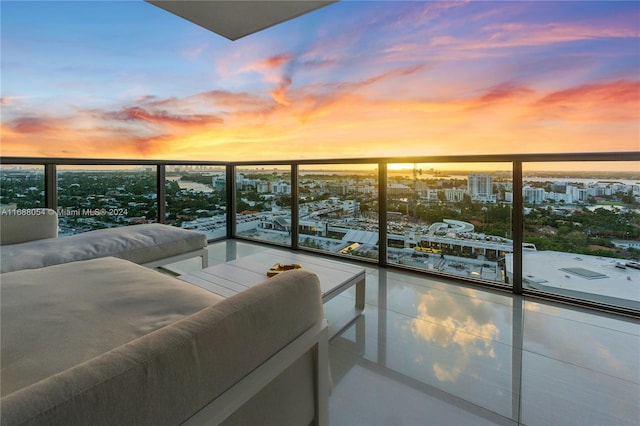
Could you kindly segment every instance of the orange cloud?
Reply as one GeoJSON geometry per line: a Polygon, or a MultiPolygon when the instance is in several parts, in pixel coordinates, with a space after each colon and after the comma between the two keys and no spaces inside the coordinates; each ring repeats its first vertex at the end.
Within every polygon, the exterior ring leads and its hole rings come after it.
{"type": "Polygon", "coordinates": [[[7,106],[12,104],[21,99],[21,97],[19,96],[4,96],[0,97],[0,106],[7,106]]]}
{"type": "Polygon", "coordinates": [[[292,61],[292,56],[289,54],[279,54],[267,58],[263,60],[255,61],[240,67],[239,71],[240,73],[252,71],[257,72],[263,75],[266,81],[271,82],[277,82],[281,81],[282,75],[281,68],[292,61]]]}
{"type": "Polygon", "coordinates": [[[271,91],[273,98],[278,104],[286,106],[290,104],[290,102],[287,98],[287,90],[291,84],[291,78],[284,77],[278,87],[277,87],[271,91]]]}
{"type": "Polygon", "coordinates": [[[265,107],[265,100],[261,96],[248,93],[237,93],[226,91],[221,91],[211,91],[202,93],[186,98],[187,101],[194,101],[196,105],[202,105],[202,103],[223,107],[229,107],[235,110],[244,109],[253,109],[257,108],[261,109],[265,107]]]}
{"type": "Polygon", "coordinates": [[[534,115],[568,121],[627,121],[640,119],[640,80],[635,81],[619,80],[619,81],[582,85],[546,95],[533,105],[534,115]]]}
{"type": "Polygon", "coordinates": [[[471,104],[468,109],[471,110],[488,106],[494,106],[499,103],[508,102],[518,101],[524,98],[529,99],[535,92],[527,87],[523,87],[511,82],[501,83],[487,89],[487,91],[478,98],[470,100],[471,104]]]}
{"type": "Polygon", "coordinates": [[[257,62],[254,66],[250,66],[250,68],[257,68],[257,69],[278,67],[290,62],[291,60],[291,55],[287,54],[281,54],[272,56],[262,61],[257,62]]]}
{"type": "Polygon", "coordinates": [[[167,111],[155,111],[151,112],[139,107],[129,107],[121,111],[108,113],[104,114],[106,118],[114,120],[127,121],[138,120],[150,123],[164,125],[180,125],[207,124],[222,123],[223,120],[214,116],[199,114],[182,116],[168,113],[167,111]]]}
{"type": "Polygon", "coordinates": [[[594,84],[588,84],[552,93],[546,96],[540,100],[539,104],[553,104],[582,103],[586,102],[599,104],[606,103],[627,104],[640,102],[640,80],[636,81],[632,81],[618,80],[620,81],[594,84]]]}
{"type": "Polygon", "coordinates": [[[59,120],[50,118],[30,116],[23,116],[25,117],[20,117],[8,123],[7,126],[17,133],[24,133],[28,134],[54,131],[59,125],[59,120]]]}
{"type": "Polygon", "coordinates": [[[2,125],[0,129],[2,136],[2,155],[26,156],[61,157],[111,158],[151,158],[152,154],[157,151],[159,147],[158,138],[137,137],[126,131],[115,129],[103,129],[79,130],[68,127],[49,128],[41,133],[31,133],[17,132],[2,125]]]}

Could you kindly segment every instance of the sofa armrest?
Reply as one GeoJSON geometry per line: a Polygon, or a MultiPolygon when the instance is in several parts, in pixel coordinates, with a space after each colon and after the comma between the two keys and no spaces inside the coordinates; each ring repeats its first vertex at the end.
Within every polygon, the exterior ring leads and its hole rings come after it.
{"type": "MultiPolygon", "coordinates": [[[[329,367],[328,360],[328,325],[327,320],[322,320],[286,346],[194,415],[182,424],[185,426],[217,425],[223,423],[253,397],[257,395],[293,364],[311,350],[314,366],[313,380],[315,387],[315,417],[313,423],[319,426],[324,426],[328,424],[329,367]]],[[[286,408],[286,404],[281,403],[281,408],[286,408]]],[[[293,380],[303,380],[300,376],[293,380]]]]}
{"type": "Polygon", "coordinates": [[[5,210],[0,213],[0,245],[8,245],[49,238],[57,238],[58,234],[58,218],[57,214],[54,210],[42,208],[36,209],[5,210]]]}

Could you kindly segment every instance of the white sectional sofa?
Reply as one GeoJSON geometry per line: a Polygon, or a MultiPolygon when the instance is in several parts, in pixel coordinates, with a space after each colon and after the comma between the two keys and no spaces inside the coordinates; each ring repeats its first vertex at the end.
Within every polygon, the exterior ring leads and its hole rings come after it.
{"type": "Polygon", "coordinates": [[[58,220],[56,212],[50,209],[31,209],[29,215],[6,211],[0,216],[0,273],[36,268],[76,261],[111,256],[121,258],[150,267],[155,267],[191,257],[201,257],[203,268],[207,266],[208,254],[206,250],[207,240],[205,234],[161,224],[145,224],[97,230],[66,237],[58,238],[58,220]]]}
{"type": "MultiPolygon", "coordinates": [[[[289,425],[327,424],[328,420],[328,334],[317,275],[303,270],[285,272],[227,299],[128,260],[109,256],[86,260],[75,260],[39,267],[41,261],[33,259],[28,268],[0,274],[1,374],[0,424],[4,426],[25,425],[202,425],[206,424],[289,425]]],[[[38,225],[40,232],[51,227],[38,225]]]]}

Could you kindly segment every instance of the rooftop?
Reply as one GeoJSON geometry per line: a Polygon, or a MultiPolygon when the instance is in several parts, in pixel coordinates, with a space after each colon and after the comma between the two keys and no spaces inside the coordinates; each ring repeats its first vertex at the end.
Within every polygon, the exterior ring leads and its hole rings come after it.
{"type": "MultiPolygon", "coordinates": [[[[526,251],[523,257],[523,279],[527,287],[591,299],[595,297],[607,302],[615,304],[626,304],[632,306],[637,310],[640,305],[640,270],[635,267],[627,266],[627,260],[553,251],[526,251]]],[[[507,254],[507,266],[509,274],[513,255],[507,254]]]]}

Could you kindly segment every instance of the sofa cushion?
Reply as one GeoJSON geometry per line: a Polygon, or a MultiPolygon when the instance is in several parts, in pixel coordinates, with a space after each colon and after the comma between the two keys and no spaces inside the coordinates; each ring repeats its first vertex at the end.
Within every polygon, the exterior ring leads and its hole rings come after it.
{"type": "Polygon", "coordinates": [[[54,210],[43,208],[37,208],[33,209],[5,210],[0,211],[0,245],[5,245],[16,244],[36,240],[48,238],[56,238],[58,235],[58,218],[57,214],[54,210]]]}
{"type": "Polygon", "coordinates": [[[2,275],[0,300],[2,364],[1,393],[5,395],[67,369],[174,322],[220,301],[222,297],[174,278],[124,260],[109,257],[100,259],[70,263],[39,269],[11,272],[2,275]]]}
{"type": "Polygon", "coordinates": [[[66,237],[45,239],[0,247],[0,269],[2,273],[26,269],[31,269],[81,260],[85,260],[109,256],[125,259],[139,264],[146,263],[200,249],[207,245],[206,235],[196,232],[162,224],[142,224],[116,228],[97,230],[66,237]]]}

